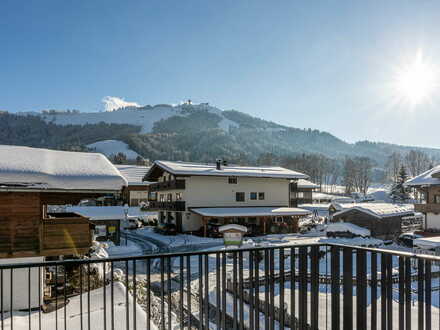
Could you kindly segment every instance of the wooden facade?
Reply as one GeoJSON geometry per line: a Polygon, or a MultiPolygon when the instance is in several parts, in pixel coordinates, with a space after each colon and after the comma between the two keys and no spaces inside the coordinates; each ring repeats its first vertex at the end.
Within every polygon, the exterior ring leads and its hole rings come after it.
{"type": "Polygon", "coordinates": [[[92,226],[88,219],[74,213],[46,214],[46,205],[58,205],[77,202],[85,196],[80,194],[33,192],[11,192],[0,192],[0,257],[20,257],[43,256],[76,255],[87,253],[91,245],[91,234],[92,226]]]}
{"type": "Polygon", "coordinates": [[[392,239],[396,237],[401,234],[402,216],[393,216],[380,218],[376,217],[364,212],[362,212],[356,209],[352,209],[340,214],[334,214],[332,222],[348,222],[357,225],[357,226],[369,229],[371,233],[371,236],[380,238],[385,239],[392,239]]]}

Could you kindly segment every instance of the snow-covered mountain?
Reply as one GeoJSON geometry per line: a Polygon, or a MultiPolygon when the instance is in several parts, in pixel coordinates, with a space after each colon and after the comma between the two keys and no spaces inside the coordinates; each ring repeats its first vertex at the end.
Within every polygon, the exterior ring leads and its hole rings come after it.
{"type": "Polygon", "coordinates": [[[140,133],[150,133],[155,122],[174,116],[180,116],[185,117],[195,111],[204,111],[218,115],[222,118],[218,125],[224,130],[228,131],[230,127],[237,127],[238,124],[228,119],[223,115],[223,111],[206,103],[199,104],[185,104],[173,106],[165,104],[161,104],[153,106],[144,106],[140,107],[132,106],[112,111],[94,112],[90,113],[84,112],[53,112],[46,111],[42,113],[32,113],[32,114],[41,116],[45,121],[60,125],[73,125],[96,124],[101,122],[117,124],[129,124],[143,127],[140,133]]]}

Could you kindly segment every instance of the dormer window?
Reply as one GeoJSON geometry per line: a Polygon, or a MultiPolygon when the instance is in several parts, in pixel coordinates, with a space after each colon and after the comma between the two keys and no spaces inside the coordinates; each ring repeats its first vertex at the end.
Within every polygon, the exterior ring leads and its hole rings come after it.
{"type": "Polygon", "coordinates": [[[238,180],[237,181],[237,177],[228,177],[228,183],[231,184],[237,184],[238,180]]]}

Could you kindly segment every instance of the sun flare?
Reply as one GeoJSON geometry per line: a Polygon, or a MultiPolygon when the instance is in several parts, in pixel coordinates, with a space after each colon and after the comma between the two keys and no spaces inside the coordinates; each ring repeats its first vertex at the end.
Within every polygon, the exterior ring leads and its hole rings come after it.
{"type": "Polygon", "coordinates": [[[419,51],[414,60],[406,65],[399,68],[396,73],[394,81],[394,87],[397,98],[404,101],[412,106],[416,106],[430,100],[433,95],[435,90],[439,87],[438,75],[433,65],[432,65],[426,60],[425,60],[421,51],[419,51]]]}

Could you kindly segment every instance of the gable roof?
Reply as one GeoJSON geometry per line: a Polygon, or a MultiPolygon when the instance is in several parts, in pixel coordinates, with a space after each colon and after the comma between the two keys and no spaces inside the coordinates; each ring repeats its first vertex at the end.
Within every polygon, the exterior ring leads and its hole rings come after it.
{"type": "Polygon", "coordinates": [[[127,180],[129,186],[138,185],[145,185],[145,186],[149,184],[149,182],[143,180],[144,177],[150,168],[150,167],[146,166],[132,165],[115,165],[115,166],[119,171],[123,177],[127,180]]]}
{"type": "Polygon", "coordinates": [[[206,164],[170,161],[155,161],[153,165],[143,179],[149,181],[154,181],[157,177],[158,169],[168,172],[174,175],[217,176],[258,177],[265,178],[301,179],[304,178],[304,179],[309,177],[305,174],[280,167],[269,167],[265,166],[261,167],[251,166],[222,165],[220,170],[217,171],[216,164],[206,164]]]}
{"type": "Polygon", "coordinates": [[[380,203],[354,203],[350,204],[333,204],[331,205],[337,209],[341,210],[333,214],[333,217],[338,216],[350,211],[355,210],[365,213],[377,218],[382,218],[396,216],[401,216],[414,214],[414,205],[410,204],[402,204],[380,203]]]}
{"type": "Polygon", "coordinates": [[[404,183],[405,186],[414,186],[435,185],[440,185],[440,165],[437,166],[411,179],[404,183]]]}
{"type": "Polygon", "coordinates": [[[96,153],[72,152],[17,146],[0,145],[0,190],[15,191],[19,190],[46,191],[56,190],[71,191],[92,191],[107,192],[120,190],[123,186],[127,185],[127,181],[123,178],[119,172],[104,155],[96,153]]]}

